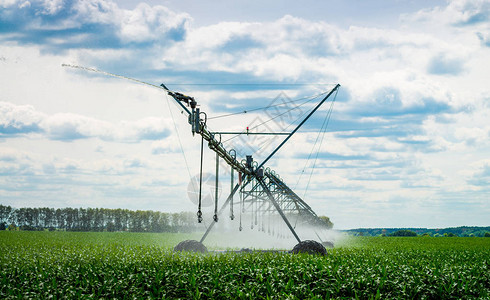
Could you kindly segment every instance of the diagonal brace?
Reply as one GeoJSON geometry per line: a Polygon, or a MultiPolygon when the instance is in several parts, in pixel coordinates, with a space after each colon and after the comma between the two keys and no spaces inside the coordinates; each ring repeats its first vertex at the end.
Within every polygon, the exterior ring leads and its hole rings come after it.
{"type": "Polygon", "coordinates": [[[269,189],[264,182],[262,178],[256,178],[268,196],[270,200],[284,221],[296,239],[297,239],[298,243],[302,242],[301,241],[297,234],[284,213],[277,202],[275,200],[272,194],[269,189]]]}

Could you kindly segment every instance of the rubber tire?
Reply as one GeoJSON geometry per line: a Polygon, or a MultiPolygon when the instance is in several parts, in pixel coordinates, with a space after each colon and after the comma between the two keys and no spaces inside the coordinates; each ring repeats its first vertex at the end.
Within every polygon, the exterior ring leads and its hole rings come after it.
{"type": "Polygon", "coordinates": [[[174,251],[183,251],[194,252],[207,253],[207,249],[201,242],[194,240],[186,240],[181,242],[174,247],[174,251]]]}
{"type": "Polygon", "coordinates": [[[320,243],[313,240],[306,240],[299,243],[293,248],[292,253],[296,254],[301,253],[313,254],[325,256],[327,255],[327,252],[324,246],[320,243]]]}
{"type": "Polygon", "coordinates": [[[326,241],[321,244],[326,248],[328,248],[333,249],[334,247],[334,243],[330,241],[326,241]]]}

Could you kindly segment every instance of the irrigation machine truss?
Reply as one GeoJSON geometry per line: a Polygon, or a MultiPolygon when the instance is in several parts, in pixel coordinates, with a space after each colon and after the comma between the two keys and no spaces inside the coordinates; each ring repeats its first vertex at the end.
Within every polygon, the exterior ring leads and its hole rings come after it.
{"type": "MultiPolygon", "coordinates": [[[[207,248],[202,244],[226,208],[230,206],[230,220],[235,219],[233,207],[238,204],[243,207],[255,208],[255,225],[262,231],[266,231],[264,224],[257,224],[257,217],[268,218],[277,217],[286,225],[288,230],[298,243],[293,249],[292,253],[304,252],[325,255],[326,251],[325,247],[333,247],[333,242],[322,240],[318,232],[326,227],[325,221],[317,216],[310,206],[285,183],[279,175],[265,165],[277,152],[329,98],[338,91],[340,85],[338,84],[328,92],[320,94],[324,96],[290,133],[260,132],[241,132],[211,132],[207,126],[207,115],[201,111],[194,97],[170,90],[163,83],[159,86],[128,77],[114,74],[95,69],[72,65],[63,64],[62,66],[100,73],[106,75],[125,79],[162,89],[175,100],[187,117],[193,135],[197,134],[201,136],[201,156],[197,219],[200,224],[203,220],[201,205],[202,187],[203,143],[207,142],[210,149],[216,153],[216,193],[214,201],[214,210],[213,221],[208,226],[200,241],[194,240],[187,240],[180,243],[173,249],[177,251],[184,251],[207,252],[207,248]],[[261,134],[286,136],[282,142],[259,164],[251,155],[247,155],[243,159],[238,158],[234,149],[226,150],[220,139],[223,134],[239,134],[256,135],[261,134]],[[231,192],[218,211],[218,185],[219,163],[220,158],[231,168],[231,192]],[[295,227],[303,225],[311,227],[320,242],[313,240],[301,240],[295,227]],[[240,204],[233,201],[235,193],[240,193],[240,204]],[[238,182],[234,183],[234,172],[238,174],[238,182]]],[[[248,252],[250,249],[242,249],[241,252],[248,252]]],[[[241,222],[238,230],[242,230],[241,222]]]]}
{"type": "MultiPolygon", "coordinates": [[[[255,207],[256,215],[269,216],[277,213],[285,224],[298,243],[293,249],[293,253],[301,252],[322,254],[326,254],[325,246],[332,247],[332,242],[322,240],[316,231],[325,228],[325,221],[318,217],[309,205],[300,197],[272,170],[265,165],[277,152],[325,102],[329,97],[339,89],[339,83],[329,92],[325,96],[297,126],[294,130],[286,134],[285,138],[260,164],[253,159],[252,155],[247,155],[243,160],[237,159],[235,149],[226,150],[220,140],[222,134],[231,134],[227,132],[210,132],[206,125],[206,114],[201,111],[193,97],[169,90],[163,83],[161,86],[181,107],[186,113],[193,134],[201,134],[201,161],[199,191],[199,201],[197,214],[198,222],[202,222],[201,198],[202,194],[202,154],[204,140],[208,143],[209,148],[216,153],[216,194],[218,189],[219,158],[223,160],[231,167],[232,190],[218,211],[218,195],[215,196],[215,208],[213,218],[214,222],[210,223],[200,241],[186,240],[176,246],[176,251],[185,250],[203,252],[206,248],[202,244],[225,209],[229,206],[231,210],[230,219],[234,220],[233,207],[233,197],[238,191],[242,203],[249,207],[255,207]],[[311,226],[320,242],[313,240],[301,240],[295,229],[299,222],[311,226]],[[239,183],[233,184],[234,172],[239,173],[239,183]],[[290,219],[296,219],[294,227],[290,219]]],[[[284,133],[267,133],[251,132],[247,130],[246,134],[276,134],[281,135],[284,133]]],[[[265,231],[263,224],[260,230],[265,231]]],[[[255,225],[261,226],[256,221],[255,225]]]]}

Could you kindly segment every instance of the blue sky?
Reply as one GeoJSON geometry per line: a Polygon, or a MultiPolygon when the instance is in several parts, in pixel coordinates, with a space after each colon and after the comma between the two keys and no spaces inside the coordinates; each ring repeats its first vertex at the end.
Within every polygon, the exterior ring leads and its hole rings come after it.
{"type": "MultiPolygon", "coordinates": [[[[442,227],[466,225],[489,226],[490,204],[490,88],[488,84],[490,65],[490,1],[484,1],[217,1],[49,1],[1,0],[0,9],[0,204],[22,207],[96,207],[146,209],[174,212],[195,210],[194,204],[186,197],[190,178],[198,173],[199,138],[192,136],[181,112],[160,90],[141,84],[60,66],[65,63],[90,67],[135,78],[158,85],[164,82],[171,88],[193,95],[210,117],[269,105],[275,101],[294,100],[328,91],[338,82],[341,86],[306,195],[304,191],[311,169],[310,156],[328,108],[329,103],[268,164],[320,214],[329,216],[338,228],[375,227],[442,227]]],[[[217,130],[240,130],[263,122],[275,114],[269,108],[227,118],[210,119],[209,126],[217,130]]],[[[227,141],[225,145],[242,153],[252,152],[260,162],[279,140],[243,137],[227,141]]],[[[259,130],[282,130],[311,106],[307,103],[259,130]]],[[[212,173],[214,156],[208,150],[205,168],[212,173]]]]}

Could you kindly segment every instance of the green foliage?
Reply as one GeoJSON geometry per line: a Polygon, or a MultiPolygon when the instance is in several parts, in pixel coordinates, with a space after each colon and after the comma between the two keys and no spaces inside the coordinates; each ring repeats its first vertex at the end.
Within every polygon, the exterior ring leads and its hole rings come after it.
{"type": "Polygon", "coordinates": [[[179,234],[86,232],[43,232],[1,231],[0,236],[0,299],[33,298],[122,298],[241,299],[309,299],[313,298],[404,299],[460,299],[476,298],[485,299],[490,297],[490,239],[478,238],[454,238],[448,239],[427,237],[405,238],[352,237],[339,247],[329,251],[329,256],[294,255],[283,253],[214,254],[174,253],[170,249],[183,239],[195,239],[195,236],[179,234]]]}
{"type": "Polygon", "coordinates": [[[325,216],[319,216],[319,217],[323,222],[324,220],[325,225],[323,226],[327,229],[329,229],[333,228],[334,224],[331,221],[329,217],[325,216]]]}
{"type": "Polygon", "coordinates": [[[462,237],[470,237],[474,236],[479,237],[484,237],[485,233],[490,231],[490,227],[463,226],[459,227],[441,228],[430,229],[428,228],[367,228],[357,229],[343,230],[348,234],[356,236],[388,236],[397,231],[402,230],[409,230],[414,232],[418,235],[422,235],[426,233],[430,235],[435,237],[448,236],[452,235],[462,237]]]}
{"type": "Polygon", "coordinates": [[[9,206],[0,205],[0,222],[17,224],[20,230],[27,231],[33,231],[46,229],[51,230],[78,231],[111,231],[152,232],[191,232],[195,230],[197,225],[195,214],[190,212],[172,213],[167,213],[155,211],[133,211],[125,209],[81,208],[66,208],[58,209],[43,207],[45,208],[23,208],[15,209],[9,206]]]}
{"type": "Polygon", "coordinates": [[[390,235],[390,236],[401,237],[414,237],[418,235],[414,231],[408,230],[399,230],[391,234],[390,235]]]}

